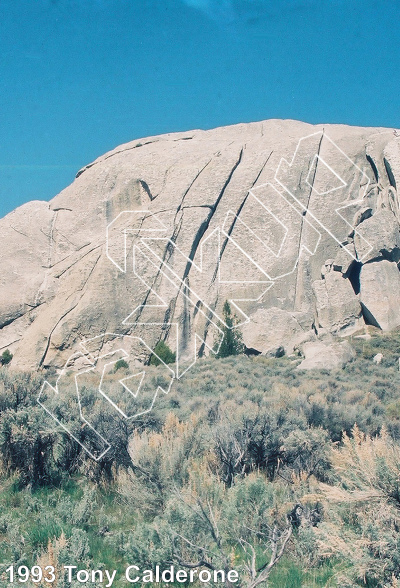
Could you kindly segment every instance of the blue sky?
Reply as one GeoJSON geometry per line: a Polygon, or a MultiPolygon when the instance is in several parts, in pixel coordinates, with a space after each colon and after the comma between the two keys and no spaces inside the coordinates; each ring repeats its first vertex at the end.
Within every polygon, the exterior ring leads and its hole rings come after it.
{"type": "Polygon", "coordinates": [[[49,199],[71,182],[80,167],[117,145],[147,135],[274,118],[294,118],[314,123],[327,122],[358,125],[400,127],[399,91],[400,69],[400,3],[395,0],[18,0],[0,0],[0,217],[29,199],[49,199]]]}

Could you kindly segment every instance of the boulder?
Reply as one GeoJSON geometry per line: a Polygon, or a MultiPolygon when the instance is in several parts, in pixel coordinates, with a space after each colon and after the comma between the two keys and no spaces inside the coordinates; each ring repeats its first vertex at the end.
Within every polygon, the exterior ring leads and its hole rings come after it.
{"type": "Polygon", "coordinates": [[[283,346],[282,345],[278,346],[278,347],[270,349],[265,355],[270,358],[279,358],[284,356],[285,354],[285,350],[283,346]]]}
{"type": "Polygon", "coordinates": [[[341,247],[338,249],[337,254],[334,260],[332,265],[332,269],[336,272],[340,272],[344,277],[348,278],[350,273],[353,265],[355,261],[356,255],[355,249],[353,243],[347,245],[347,249],[351,251],[351,255],[349,255],[348,251],[341,247]]]}
{"type": "Polygon", "coordinates": [[[369,206],[368,206],[358,210],[353,219],[353,225],[354,227],[358,227],[361,223],[367,219],[372,217],[373,213],[373,209],[369,206]]]}
{"type": "Polygon", "coordinates": [[[318,330],[324,329],[330,332],[346,334],[359,329],[363,324],[361,307],[360,302],[349,280],[343,277],[341,273],[334,271],[325,272],[325,279],[315,281],[313,284],[313,289],[315,296],[316,318],[316,325],[318,330]]]}
{"type": "Polygon", "coordinates": [[[332,343],[324,343],[320,341],[304,343],[303,348],[303,353],[305,358],[296,368],[301,370],[320,369],[325,369],[330,370],[343,368],[347,363],[355,358],[356,354],[354,350],[347,341],[332,343]]]}
{"type": "Polygon", "coordinates": [[[377,262],[373,262],[363,265],[360,275],[360,298],[366,322],[380,328],[384,331],[389,331],[400,326],[400,273],[397,264],[386,260],[377,262]]]}
{"type": "Polygon", "coordinates": [[[285,353],[290,354],[296,346],[311,337],[315,337],[313,331],[309,330],[304,330],[301,325],[291,313],[275,307],[265,309],[259,309],[253,314],[250,322],[243,326],[243,340],[247,348],[257,349],[264,355],[271,357],[279,357],[285,353]]]}
{"type": "Polygon", "coordinates": [[[355,248],[359,259],[366,263],[372,260],[387,259],[396,262],[400,260],[400,235],[399,224],[393,212],[387,209],[380,209],[371,217],[365,220],[357,229],[358,233],[355,234],[355,248]]]}

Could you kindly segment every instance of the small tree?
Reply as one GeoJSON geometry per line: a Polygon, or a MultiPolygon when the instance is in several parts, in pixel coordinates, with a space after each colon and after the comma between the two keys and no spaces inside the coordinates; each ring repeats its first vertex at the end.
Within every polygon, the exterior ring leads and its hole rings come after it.
{"type": "Polygon", "coordinates": [[[244,352],[244,346],[241,332],[236,327],[238,321],[235,315],[233,315],[229,302],[225,301],[223,308],[223,323],[219,325],[223,333],[223,339],[216,354],[216,358],[221,358],[238,355],[244,352]]]}
{"type": "Polygon", "coordinates": [[[8,365],[11,361],[13,357],[13,356],[7,348],[2,354],[0,360],[1,365],[8,365]]]}
{"type": "Polygon", "coordinates": [[[151,355],[150,360],[150,365],[157,366],[161,364],[161,360],[166,364],[174,363],[176,359],[176,355],[169,347],[164,341],[159,341],[154,349],[154,354],[151,355]]]}

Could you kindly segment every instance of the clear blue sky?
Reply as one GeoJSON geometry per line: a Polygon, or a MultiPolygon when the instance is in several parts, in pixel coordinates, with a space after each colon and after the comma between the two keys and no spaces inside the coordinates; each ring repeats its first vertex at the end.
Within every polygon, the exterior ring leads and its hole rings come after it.
{"type": "Polygon", "coordinates": [[[71,182],[80,167],[117,145],[146,135],[274,118],[294,118],[314,123],[325,122],[394,127],[400,127],[400,1],[390,0],[0,0],[0,217],[29,199],[49,199],[71,182]]]}

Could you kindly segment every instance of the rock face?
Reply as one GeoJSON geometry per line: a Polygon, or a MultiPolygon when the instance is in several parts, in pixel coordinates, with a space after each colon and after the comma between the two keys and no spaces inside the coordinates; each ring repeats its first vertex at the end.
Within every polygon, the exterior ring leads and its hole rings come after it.
{"type": "Polygon", "coordinates": [[[359,228],[358,232],[355,236],[355,247],[359,256],[363,257],[364,263],[371,261],[385,258],[397,262],[400,260],[400,240],[399,223],[391,210],[385,209],[380,209],[372,216],[363,221],[363,224],[359,228]]]}
{"type": "Polygon", "coordinates": [[[394,329],[400,325],[400,274],[396,263],[382,260],[378,262],[365,264],[362,268],[360,277],[361,289],[361,302],[364,309],[364,314],[369,323],[374,325],[385,331],[389,331],[394,329]]]}
{"type": "Polygon", "coordinates": [[[362,310],[360,302],[349,280],[344,277],[341,273],[329,270],[324,276],[324,279],[313,282],[313,289],[315,297],[316,313],[316,325],[319,330],[324,330],[332,332],[341,332],[345,333],[346,329],[353,330],[355,325],[359,326],[362,321],[362,310]]]}
{"type": "Polygon", "coordinates": [[[387,331],[400,325],[399,223],[400,141],[390,129],[359,128],[331,125],[314,127],[300,122],[274,120],[215,129],[151,137],[123,145],[80,170],[74,183],[49,202],[29,202],[0,220],[1,271],[0,278],[0,352],[8,347],[14,354],[12,367],[27,369],[50,366],[62,367],[83,340],[94,339],[97,352],[111,349],[112,336],[99,337],[112,332],[128,344],[141,340],[141,361],[160,339],[165,339],[178,356],[181,367],[190,365],[197,353],[207,353],[220,341],[223,303],[228,299],[237,317],[247,349],[267,353],[283,346],[286,352],[323,334],[347,335],[369,322],[387,331]]]}
{"type": "Polygon", "coordinates": [[[351,346],[347,341],[336,343],[327,344],[320,341],[306,343],[302,349],[306,358],[296,367],[301,370],[320,369],[341,369],[348,362],[355,358],[355,352],[351,346]]]}

